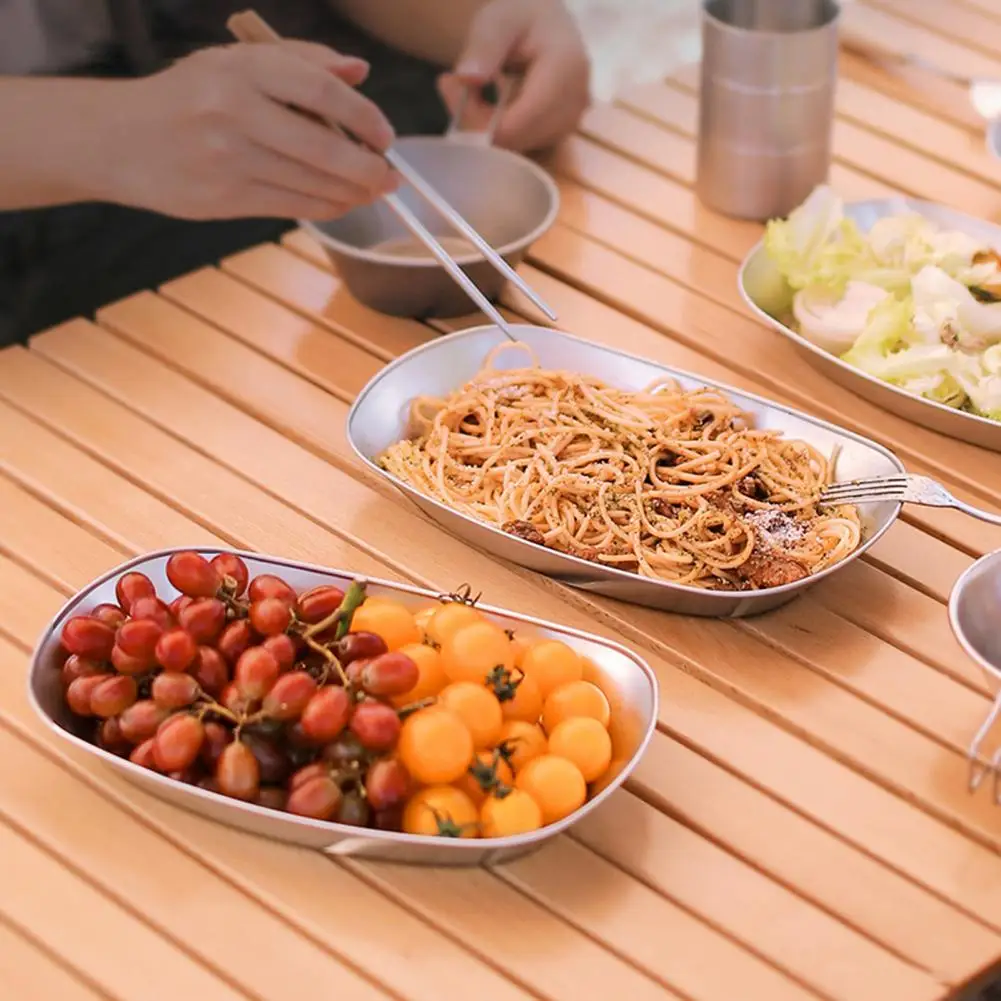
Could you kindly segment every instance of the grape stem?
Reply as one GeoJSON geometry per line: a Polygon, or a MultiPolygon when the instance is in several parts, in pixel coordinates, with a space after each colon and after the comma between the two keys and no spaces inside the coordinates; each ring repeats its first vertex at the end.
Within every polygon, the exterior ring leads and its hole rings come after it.
{"type": "Polygon", "coordinates": [[[337,672],[345,689],[350,689],[350,681],[339,659],[325,646],[308,635],[304,635],[304,639],[308,647],[321,655],[325,660],[324,672],[320,682],[321,686],[326,683],[331,667],[337,672]]]}
{"type": "Polygon", "coordinates": [[[313,637],[327,630],[336,624],[335,639],[341,639],[349,631],[352,618],[356,609],[364,602],[366,595],[366,581],[362,579],[355,579],[349,586],[338,608],[324,619],[306,628],[302,635],[307,642],[313,637]]]}

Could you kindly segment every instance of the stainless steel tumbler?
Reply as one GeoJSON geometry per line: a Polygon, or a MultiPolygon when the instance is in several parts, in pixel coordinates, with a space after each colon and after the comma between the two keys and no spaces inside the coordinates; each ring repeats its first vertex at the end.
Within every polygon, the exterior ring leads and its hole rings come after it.
{"type": "Polygon", "coordinates": [[[761,221],[786,214],[803,201],[815,186],[825,181],[829,172],[837,67],[839,4],[833,0],[703,0],[701,86],[696,189],[701,202],[727,216],[761,221]]]}

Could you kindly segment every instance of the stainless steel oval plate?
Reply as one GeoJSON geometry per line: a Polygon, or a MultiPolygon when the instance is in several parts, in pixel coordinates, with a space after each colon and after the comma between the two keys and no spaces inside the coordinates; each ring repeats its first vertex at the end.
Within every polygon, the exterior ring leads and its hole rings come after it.
{"type": "MultiPolygon", "coordinates": [[[[859,370],[807,340],[778,319],[789,307],[792,293],[766,253],[761,240],[750,252],[741,265],[738,281],[742,296],[756,317],[786,336],[811,363],[838,384],[877,405],[914,423],[951,437],[1001,452],[1001,423],[956,409],[912,394],[859,370]]],[[[848,203],[844,207],[845,214],[866,231],[880,218],[905,213],[919,214],[942,227],[961,231],[983,240],[986,246],[1001,249],[1001,227],[930,202],[901,197],[848,203]]]]}
{"type": "MultiPolygon", "coordinates": [[[[35,649],[29,671],[29,700],[37,713],[59,736],[121,772],[125,778],[164,800],[212,819],[263,836],[318,849],[333,855],[441,865],[473,865],[504,860],[531,852],[597,808],[627,779],[649,742],[657,720],[658,696],[656,679],[648,664],[625,648],[587,634],[484,605],[477,606],[505,628],[530,630],[532,634],[560,639],[587,658],[588,679],[598,685],[608,697],[612,712],[613,765],[595,795],[580,809],[562,821],[526,835],[489,840],[428,838],[307,819],[245,803],[176,781],[103,750],[82,737],[64,700],[60,674],[60,633],[65,620],[105,602],[115,602],[115,583],[121,574],[134,569],[148,575],[161,595],[175,594],[164,572],[173,548],[137,558],[100,577],[67,602],[46,629],[35,649]]],[[[354,574],[257,554],[240,552],[252,575],[277,572],[299,591],[327,582],[346,588],[354,574]]],[[[439,596],[426,590],[369,578],[369,594],[388,594],[416,608],[439,596]]],[[[200,547],[197,551],[210,558],[221,550],[200,547]]]]}
{"type": "MultiPolygon", "coordinates": [[[[738,617],[759,613],[786,603],[802,591],[859,556],[878,539],[898,515],[899,504],[884,504],[867,508],[864,542],[848,559],[812,577],[780,587],[744,592],[713,591],[641,577],[634,573],[600,565],[532,544],[453,510],[384,472],[374,460],[383,450],[406,435],[410,403],[417,395],[446,396],[478,372],[490,350],[507,339],[495,326],[484,326],[449,335],[409,351],[374,377],[357,398],[348,417],[347,437],[357,454],[375,473],[391,482],[448,532],[491,554],[581,589],[664,610],[711,617],[738,617]]],[[[828,455],[838,450],[837,479],[900,474],[904,467],[893,454],[874,442],[815,418],[687,372],[672,369],[550,329],[526,325],[512,325],[514,334],[534,350],[542,366],[598,376],[618,388],[639,389],[668,374],[688,389],[710,386],[724,391],[753,418],[756,427],[780,430],[790,437],[805,440],[828,455]]],[[[500,367],[524,365],[524,358],[515,353],[505,358],[500,367]]]]}

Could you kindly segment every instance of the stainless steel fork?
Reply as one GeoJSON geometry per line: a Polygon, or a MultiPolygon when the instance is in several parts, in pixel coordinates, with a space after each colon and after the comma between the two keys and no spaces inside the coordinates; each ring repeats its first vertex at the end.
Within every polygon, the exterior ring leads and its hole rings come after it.
{"type": "Polygon", "coordinates": [[[990,513],[959,500],[940,484],[932,479],[924,476],[905,474],[896,476],[866,478],[839,482],[824,488],[820,496],[820,504],[828,506],[838,504],[861,504],[885,502],[913,503],[926,506],[955,508],[987,523],[1001,525],[1001,515],[990,513]]]}

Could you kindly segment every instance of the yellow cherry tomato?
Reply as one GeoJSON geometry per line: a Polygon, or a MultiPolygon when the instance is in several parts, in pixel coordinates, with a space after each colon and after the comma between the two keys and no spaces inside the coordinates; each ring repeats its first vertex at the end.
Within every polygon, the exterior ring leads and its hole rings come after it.
{"type": "Polygon", "coordinates": [[[369,598],[354,613],[351,623],[352,632],[371,632],[381,637],[391,652],[408,645],[420,642],[421,632],[410,610],[401,603],[391,599],[379,598],[369,598]]]}
{"type": "Polygon", "coordinates": [[[473,838],[478,836],[479,813],[476,806],[465,793],[455,787],[438,785],[421,789],[408,800],[403,813],[402,828],[405,833],[418,835],[450,837],[473,838]]]}
{"type": "Polygon", "coordinates": [[[529,641],[516,634],[512,636],[511,641],[515,667],[521,668],[526,653],[530,645],[529,641]]]}
{"type": "Polygon", "coordinates": [[[441,661],[439,652],[426,644],[416,643],[403,646],[399,651],[412,659],[418,667],[418,680],[415,686],[409,691],[392,699],[394,706],[404,706],[437,695],[448,683],[441,661]]]}
{"type": "Polygon", "coordinates": [[[481,684],[469,681],[459,681],[449,685],[438,695],[438,704],[450,709],[460,717],[472,735],[475,748],[480,749],[494,746],[499,738],[503,720],[501,705],[496,696],[488,689],[481,684]]]}
{"type": "Polygon", "coordinates": [[[439,606],[429,606],[416,612],[414,616],[415,622],[420,630],[426,634],[428,625],[432,617],[438,610],[439,606]]]}
{"type": "Polygon", "coordinates": [[[482,804],[489,794],[498,789],[511,789],[514,785],[514,774],[512,768],[505,759],[494,751],[485,749],[477,752],[468,772],[454,784],[469,796],[472,801],[478,805],[482,804]]]}
{"type": "Polygon", "coordinates": [[[481,833],[484,838],[498,838],[521,834],[536,830],[542,826],[543,818],[541,809],[529,794],[519,789],[514,789],[502,797],[490,796],[484,802],[480,811],[481,833]]]}
{"type": "Polygon", "coordinates": [[[516,775],[516,788],[523,790],[540,806],[545,824],[551,824],[564,818],[579,808],[586,800],[586,783],[578,767],[567,759],[551,753],[534,758],[516,775]]]}
{"type": "Polygon", "coordinates": [[[535,679],[526,675],[518,678],[516,669],[515,676],[510,683],[491,686],[501,700],[501,707],[505,720],[519,720],[531,723],[537,723],[543,711],[543,701],[541,692],[535,679]],[[514,689],[512,698],[503,698],[501,694],[509,694],[512,685],[514,689]]]}
{"type": "Polygon", "coordinates": [[[398,739],[397,756],[415,780],[423,785],[447,785],[461,778],[473,760],[474,750],[473,737],[461,718],[449,709],[436,705],[415,712],[404,721],[398,739]]]}
{"type": "Polygon", "coordinates": [[[556,640],[542,640],[531,645],[526,652],[521,668],[526,676],[534,677],[544,699],[558,687],[569,682],[582,680],[583,666],[579,655],[563,642],[556,640]]]}
{"type": "Polygon", "coordinates": [[[593,782],[602,776],[609,766],[612,755],[612,746],[610,737],[606,729],[598,720],[588,717],[574,717],[559,723],[549,735],[549,753],[565,758],[578,767],[586,782],[593,782]]]}
{"type": "Polygon", "coordinates": [[[442,663],[446,674],[452,682],[471,681],[482,686],[489,675],[498,668],[508,671],[513,669],[513,653],[510,640],[501,628],[481,617],[480,621],[463,626],[445,638],[441,646],[442,663]]]}
{"type": "Polygon", "coordinates": [[[440,646],[457,631],[464,627],[484,620],[480,612],[473,607],[460,602],[451,601],[435,607],[426,627],[427,635],[432,641],[440,646]]]}
{"type": "Polygon", "coordinates": [[[608,700],[600,688],[590,682],[584,681],[571,681],[554,689],[545,700],[542,716],[543,725],[547,733],[551,734],[556,726],[564,720],[577,717],[589,717],[595,719],[607,728],[610,718],[610,710],[608,700]]]}
{"type": "Polygon", "coordinates": [[[546,736],[538,725],[520,720],[508,720],[502,727],[498,744],[507,750],[507,758],[516,773],[526,766],[533,759],[546,753],[548,749],[548,742],[546,736]]]}

